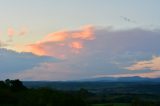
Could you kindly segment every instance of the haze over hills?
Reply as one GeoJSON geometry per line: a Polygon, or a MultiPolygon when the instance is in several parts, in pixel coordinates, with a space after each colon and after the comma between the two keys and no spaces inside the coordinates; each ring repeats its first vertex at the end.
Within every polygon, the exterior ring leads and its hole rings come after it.
{"type": "Polygon", "coordinates": [[[96,78],[84,79],[80,81],[91,81],[106,82],[141,82],[145,81],[154,82],[160,82],[160,78],[150,78],[144,77],[135,76],[131,77],[98,77],[96,78]]]}
{"type": "Polygon", "coordinates": [[[160,78],[146,78],[136,76],[132,77],[104,77],[94,78],[79,80],[62,81],[23,81],[24,85],[28,87],[34,88],[45,87],[49,87],[58,89],[69,90],[73,90],[77,89],[76,90],[81,88],[92,89],[98,88],[98,89],[102,87],[103,88],[107,87],[105,86],[109,86],[111,87],[112,85],[116,86],[120,84],[127,86],[126,85],[128,86],[128,84],[131,85],[140,84],[141,85],[145,84],[143,85],[150,84],[148,85],[152,84],[150,85],[159,84],[160,82],[160,78]]]}
{"type": "Polygon", "coordinates": [[[46,87],[48,88],[61,90],[68,91],[76,91],[82,89],[80,88],[86,89],[91,92],[98,93],[102,92],[113,93],[122,93],[126,94],[131,93],[135,94],[140,93],[140,94],[144,93],[148,93],[155,94],[160,93],[159,89],[160,87],[160,78],[143,78],[135,76],[136,77],[121,77],[117,78],[109,77],[96,78],[88,79],[73,81],[23,81],[23,83],[26,87],[31,88],[42,88],[46,87]]]}

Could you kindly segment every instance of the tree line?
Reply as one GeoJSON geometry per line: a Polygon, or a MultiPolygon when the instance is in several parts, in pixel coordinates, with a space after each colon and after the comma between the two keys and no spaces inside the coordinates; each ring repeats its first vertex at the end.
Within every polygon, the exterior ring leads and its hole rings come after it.
{"type": "Polygon", "coordinates": [[[10,80],[8,79],[4,81],[0,81],[0,106],[89,106],[89,105],[85,99],[86,93],[87,93],[86,90],[84,90],[82,89],[77,92],[62,91],[50,89],[48,88],[40,88],[34,89],[25,87],[21,81],[17,79],[15,80],[10,80]]]}

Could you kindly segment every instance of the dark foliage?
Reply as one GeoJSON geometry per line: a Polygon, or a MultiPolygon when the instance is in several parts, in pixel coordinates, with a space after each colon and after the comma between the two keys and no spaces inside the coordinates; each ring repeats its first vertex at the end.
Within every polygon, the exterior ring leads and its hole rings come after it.
{"type": "Polygon", "coordinates": [[[27,89],[22,83],[21,81],[17,80],[10,80],[8,79],[4,81],[0,81],[0,106],[88,106],[86,101],[83,99],[87,97],[86,96],[87,91],[83,90],[80,91],[75,93],[75,92],[60,91],[46,88],[31,89],[27,89]]]}
{"type": "Polygon", "coordinates": [[[63,86],[63,89],[57,90],[54,89],[54,87],[48,87],[50,86],[44,87],[36,87],[32,88],[32,87],[29,88],[25,87],[21,81],[17,79],[18,80],[10,80],[8,79],[4,81],[0,81],[0,106],[93,106],[93,104],[106,104],[106,106],[114,106],[114,103],[126,103],[130,105],[128,106],[160,106],[160,84],[158,83],[149,83],[151,84],[143,83],[101,83],[97,82],[93,83],[85,83],[66,82],[68,83],[62,82],[55,82],[50,85],[55,86],[56,89],[63,86]],[[67,89],[70,87],[72,89],[67,89]]]}

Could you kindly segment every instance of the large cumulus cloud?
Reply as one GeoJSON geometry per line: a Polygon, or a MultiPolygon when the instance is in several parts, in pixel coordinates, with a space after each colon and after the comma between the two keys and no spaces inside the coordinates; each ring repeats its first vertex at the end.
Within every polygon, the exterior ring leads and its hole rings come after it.
{"type": "Polygon", "coordinates": [[[81,30],[62,32],[55,33],[48,35],[38,42],[28,46],[31,46],[32,50],[39,49],[32,52],[35,53],[43,53],[43,55],[55,56],[64,60],[57,63],[53,63],[41,64],[38,68],[37,66],[31,69],[23,71],[14,75],[25,79],[40,80],[56,80],[79,79],[86,78],[88,77],[108,75],[113,76],[125,76],[125,75],[145,76],[149,77],[150,75],[157,76],[157,71],[156,73],[149,70],[148,69],[136,71],[131,71],[127,68],[134,64],[134,63],[148,59],[154,56],[159,56],[160,54],[159,49],[160,51],[160,41],[159,43],[160,35],[160,30],[154,30],[139,28],[121,30],[117,30],[106,28],[89,27],[81,30]],[[40,76],[37,76],[37,73],[41,73],[40,76]],[[72,50],[76,50],[76,52],[72,52],[72,50]],[[77,41],[80,42],[81,43],[77,43],[77,41]]]}

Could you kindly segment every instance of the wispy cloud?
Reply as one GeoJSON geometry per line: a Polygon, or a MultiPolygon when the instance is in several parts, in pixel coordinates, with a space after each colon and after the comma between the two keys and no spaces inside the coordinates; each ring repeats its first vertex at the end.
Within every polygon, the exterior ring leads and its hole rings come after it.
{"type": "Polygon", "coordinates": [[[8,28],[8,29],[7,33],[9,37],[13,37],[15,34],[15,30],[12,28],[8,28]]]}
{"type": "Polygon", "coordinates": [[[151,60],[139,61],[132,65],[126,68],[126,69],[131,70],[147,70],[160,71],[160,57],[153,57],[151,60]]]}
{"type": "Polygon", "coordinates": [[[12,28],[8,28],[8,29],[7,33],[9,37],[9,41],[8,39],[7,42],[12,42],[12,39],[15,34],[15,30],[12,28]]]}
{"type": "Polygon", "coordinates": [[[13,39],[13,37],[18,36],[23,36],[27,34],[29,32],[27,28],[24,28],[26,27],[19,29],[21,30],[17,30],[11,27],[7,29],[7,34],[9,38],[8,42],[11,42],[13,39]]]}

